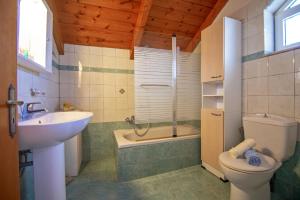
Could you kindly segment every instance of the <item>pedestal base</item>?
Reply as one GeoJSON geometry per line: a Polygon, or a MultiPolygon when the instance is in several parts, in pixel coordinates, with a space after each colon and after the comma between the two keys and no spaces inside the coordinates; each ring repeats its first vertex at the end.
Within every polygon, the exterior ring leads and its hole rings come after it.
{"type": "Polygon", "coordinates": [[[270,189],[269,182],[266,182],[268,183],[264,185],[259,187],[256,189],[241,189],[237,187],[233,184],[231,182],[230,200],[269,200],[271,199],[270,194],[270,189]]]}
{"type": "Polygon", "coordinates": [[[65,170],[64,146],[64,143],[58,145],[46,148],[40,149],[35,149],[31,152],[33,152],[34,181],[35,199],[38,200],[66,200],[65,170]]]}

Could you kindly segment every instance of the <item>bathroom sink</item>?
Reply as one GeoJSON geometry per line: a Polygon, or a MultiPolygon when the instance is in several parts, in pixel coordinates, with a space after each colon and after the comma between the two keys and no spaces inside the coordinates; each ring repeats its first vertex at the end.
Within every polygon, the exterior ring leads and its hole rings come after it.
{"type": "Polygon", "coordinates": [[[93,114],[89,112],[56,112],[52,113],[48,113],[40,117],[35,118],[28,120],[22,121],[18,123],[19,133],[19,142],[20,150],[30,149],[43,148],[53,146],[61,143],[71,138],[82,131],[86,126],[90,120],[93,114]]]}
{"type": "Polygon", "coordinates": [[[48,113],[42,116],[28,120],[22,121],[18,123],[19,133],[19,142],[20,150],[31,149],[33,157],[34,181],[34,185],[35,199],[50,200],[66,200],[65,170],[64,143],[67,140],[80,133],[88,124],[93,114],[89,112],[56,112],[52,113],[48,113]]]}

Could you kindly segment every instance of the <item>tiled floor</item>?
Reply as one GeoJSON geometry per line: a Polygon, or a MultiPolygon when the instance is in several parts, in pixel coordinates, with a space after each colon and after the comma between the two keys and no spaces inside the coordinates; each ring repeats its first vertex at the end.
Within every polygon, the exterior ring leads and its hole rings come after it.
{"type": "MultiPolygon", "coordinates": [[[[199,165],[179,170],[157,175],[125,182],[118,182],[116,179],[116,171],[114,158],[98,161],[91,161],[83,166],[79,176],[74,179],[67,187],[67,199],[70,200],[229,200],[230,183],[224,183],[216,177],[200,167],[199,165]]],[[[272,200],[280,200],[277,195],[272,195],[272,200]]]]}
{"type": "Polygon", "coordinates": [[[114,162],[113,158],[108,160],[98,161],[92,161],[84,166],[79,176],[67,186],[67,199],[72,200],[152,200],[162,200],[166,199],[179,200],[192,200],[196,199],[207,200],[224,200],[229,199],[229,183],[224,183],[199,166],[191,167],[179,170],[126,182],[120,182],[116,181],[116,176],[114,162]]]}

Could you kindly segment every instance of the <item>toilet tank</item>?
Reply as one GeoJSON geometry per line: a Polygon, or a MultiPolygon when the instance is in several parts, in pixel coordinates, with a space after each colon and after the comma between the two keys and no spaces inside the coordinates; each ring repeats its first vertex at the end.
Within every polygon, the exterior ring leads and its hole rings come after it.
{"type": "Polygon", "coordinates": [[[249,116],[243,117],[243,123],[244,129],[245,139],[249,138],[253,138],[256,142],[255,150],[256,149],[264,154],[272,157],[278,161],[282,161],[286,160],[293,155],[295,149],[297,137],[297,122],[283,117],[272,115],[268,115],[261,115],[249,116]]]}

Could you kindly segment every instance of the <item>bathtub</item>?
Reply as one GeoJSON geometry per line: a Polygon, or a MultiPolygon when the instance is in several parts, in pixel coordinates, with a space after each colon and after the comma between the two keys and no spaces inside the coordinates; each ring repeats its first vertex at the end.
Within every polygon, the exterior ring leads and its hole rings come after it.
{"type": "MultiPolygon", "coordinates": [[[[200,164],[200,131],[192,126],[190,125],[179,125],[177,128],[177,137],[172,137],[172,126],[167,126],[151,128],[145,136],[141,137],[137,136],[132,129],[122,130],[115,130],[114,135],[116,143],[116,148],[115,150],[117,174],[120,181],[126,181],[153,175],[183,168],[195,165],[200,164]]],[[[143,129],[138,131],[142,133],[146,130],[143,129]]]]}

